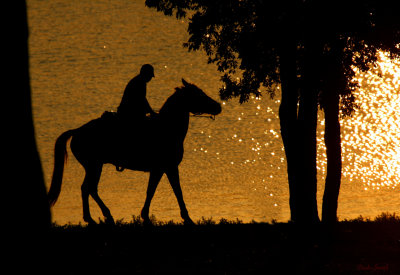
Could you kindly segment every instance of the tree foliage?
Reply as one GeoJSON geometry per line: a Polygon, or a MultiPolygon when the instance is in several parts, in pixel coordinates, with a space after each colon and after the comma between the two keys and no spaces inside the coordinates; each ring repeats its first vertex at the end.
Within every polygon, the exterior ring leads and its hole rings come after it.
{"type": "Polygon", "coordinates": [[[340,0],[336,1],[296,0],[271,1],[253,0],[240,1],[222,0],[147,0],[145,5],[156,8],[168,15],[174,15],[178,18],[189,17],[189,39],[185,46],[190,50],[204,49],[208,56],[208,62],[215,63],[220,71],[225,73],[222,77],[223,85],[219,92],[223,100],[238,96],[241,103],[246,101],[251,94],[259,96],[261,87],[274,94],[274,85],[280,83],[279,67],[280,49],[292,40],[297,46],[298,79],[301,84],[304,67],[308,61],[304,52],[310,39],[319,44],[320,50],[319,89],[322,93],[331,73],[330,67],[334,59],[340,60],[340,74],[335,77],[340,84],[341,106],[345,114],[349,114],[354,107],[354,98],[352,93],[357,87],[357,83],[352,81],[355,67],[362,71],[369,70],[377,61],[376,52],[380,50],[389,51],[393,57],[400,56],[399,44],[400,40],[400,22],[397,18],[396,11],[400,10],[400,2],[393,0],[340,0]]]}

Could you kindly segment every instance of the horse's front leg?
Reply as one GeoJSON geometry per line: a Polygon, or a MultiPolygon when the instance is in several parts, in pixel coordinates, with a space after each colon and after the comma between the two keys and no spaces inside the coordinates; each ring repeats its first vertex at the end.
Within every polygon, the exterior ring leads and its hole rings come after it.
{"type": "Polygon", "coordinates": [[[190,217],[189,216],[188,211],[184,202],[183,197],[183,196],[180,184],[179,173],[178,167],[177,166],[170,169],[168,169],[166,173],[173,190],[178,202],[180,208],[181,214],[182,219],[183,219],[185,224],[194,224],[190,217]]]}
{"type": "Polygon", "coordinates": [[[151,224],[151,222],[149,216],[149,212],[150,204],[160,180],[164,173],[160,170],[155,170],[150,172],[149,182],[148,185],[145,203],[143,207],[141,212],[141,216],[144,221],[145,224],[151,224]]]}

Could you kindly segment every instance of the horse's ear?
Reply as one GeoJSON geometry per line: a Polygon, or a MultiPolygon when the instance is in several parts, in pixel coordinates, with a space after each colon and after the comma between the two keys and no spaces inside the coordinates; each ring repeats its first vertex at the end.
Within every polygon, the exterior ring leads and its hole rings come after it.
{"type": "Polygon", "coordinates": [[[186,87],[190,85],[189,83],[182,78],[182,82],[185,87],[186,85],[186,87]]]}

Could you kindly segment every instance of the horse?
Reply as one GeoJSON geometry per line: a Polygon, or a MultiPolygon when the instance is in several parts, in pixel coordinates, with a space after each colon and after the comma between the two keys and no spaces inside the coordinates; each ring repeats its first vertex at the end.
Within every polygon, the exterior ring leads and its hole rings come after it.
{"type": "Polygon", "coordinates": [[[85,176],[81,188],[83,212],[83,220],[89,224],[96,224],[90,214],[88,199],[90,195],[101,209],[106,223],[115,224],[114,220],[109,209],[99,197],[97,189],[104,164],[114,164],[118,171],[125,169],[148,172],[150,173],[144,206],[141,211],[141,216],[145,224],[151,224],[149,213],[150,204],[160,180],[165,173],[178,202],[181,216],[185,224],[193,224],[183,199],[180,183],[178,167],[183,158],[184,150],[183,143],[189,127],[189,118],[191,114],[195,115],[208,114],[214,116],[221,112],[221,104],[206,95],[198,86],[182,80],[183,86],[175,88],[175,92],[165,101],[156,119],[133,123],[121,122],[116,115],[104,115],[85,124],[78,128],[66,131],[56,139],[54,153],[54,166],[51,184],[48,194],[48,200],[51,207],[55,204],[61,191],[64,166],[67,159],[67,143],[71,138],[70,149],[75,157],[85,170],[85,176]]]}

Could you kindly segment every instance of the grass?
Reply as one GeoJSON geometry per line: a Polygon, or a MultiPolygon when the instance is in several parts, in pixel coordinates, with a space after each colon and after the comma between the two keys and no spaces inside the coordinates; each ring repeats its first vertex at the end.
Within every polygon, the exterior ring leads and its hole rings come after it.
{"type": "Polygon", "coordinates": [[[153,227],[145,227],[139,217],[134,216],[131,221],[117,220],[115,227],[101,223],[94,227],[83,225],[53,225],[49,234],[47,262],[53,270],[57,270],[56,274],[231,274],[400,274],[400,218],[397,214],[383,213],[372,220],[361,216],[355,219],[341,221],[336,224],[334,229],[328,230],[322,226],[311,228],[302,227],[289,223],[244,223],[239,220],[231,221],[224,219],[217,221],[205,218],[196,222],[196,226],[185,226],[181,223],[156,221],[153,216],[153,227]]]}
{"type": "Polygon", "coordinates": [[[395,213],[393,213],[383,212],[372,220],[369,218],[365,218],[360,215],[358,218],[350,220],[344,220],[344,222],[373,222],[381,224],[383,224],[381,223],[388,224],[395,223],[393,224],[400,223],[400,216],[399,216],[395,213]]]}

